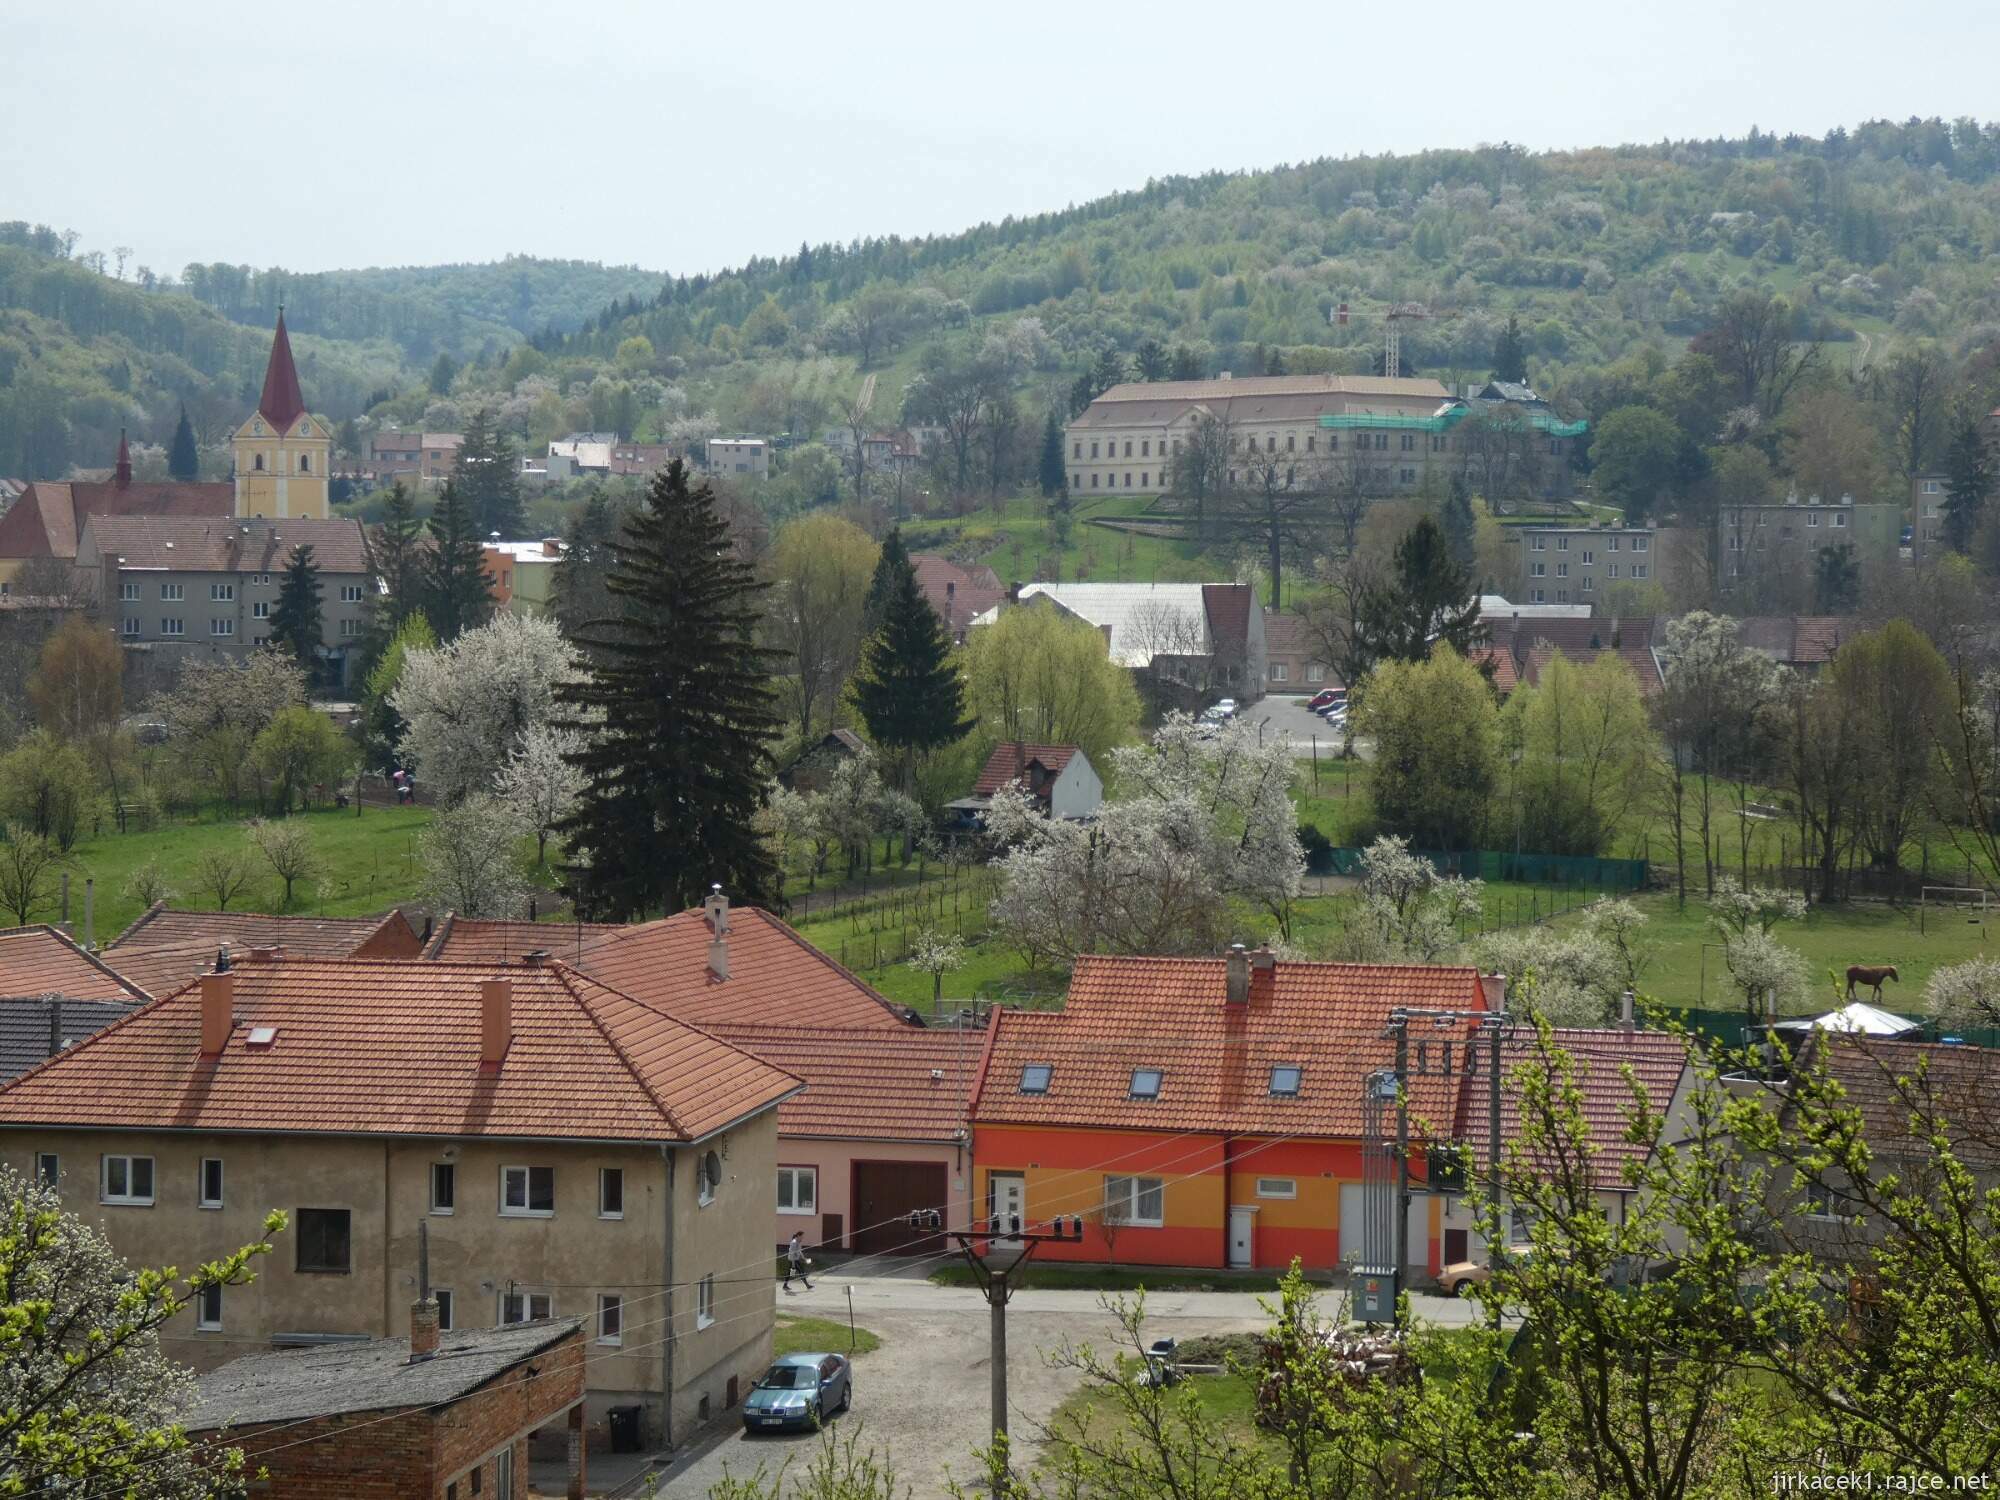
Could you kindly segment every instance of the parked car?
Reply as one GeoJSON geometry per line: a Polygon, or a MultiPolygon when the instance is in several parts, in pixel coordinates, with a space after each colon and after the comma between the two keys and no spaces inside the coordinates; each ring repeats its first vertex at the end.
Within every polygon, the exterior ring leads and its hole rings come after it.
{"type": "Polygon", "coordinates": [[[829,1353],[800,1353],[779,1357],[757,1382],[742,1405],[746,1431],[766,1431],[794,1427],[810,1428],[820,1426],[829,1415],[849,1409],[852,1395],[851,1367],[846,1357],[829,1353]]]}
{"type": "Polygon", "coordinates": [[[1329,708],[1336,705],[1344,705],[1348,699],[1348,691],[1343,688],[1332,688],[1322,690],[1311,699],[1308,705],[1309,712],[1322,713],[1329,708]]]}
{"type": "MultiPolygon", "coordinates": [[[[1486,1284],[1490,1277],[1490,1264],[1484,1260],[1465,1260],[1444,1265],[1438,1274],[1438,1286],[1443,1295],[1455,1297],[1463,1296],[1469,1287],[1486,1284]]],[[[1526,1260],[1532,1253],[1532,1245],[1517,1244],[1509,1247],[1505,1254],[1510,1258],[1526,1260]]]]}
{"type": "Polygon", "coordinates": [[[1325,709],[1320,711],[1319,716],[1331,725],[1338,727],[1344,724],[1348,716],[1348,705],[1344,702],[1331,705],[1325,709]]]}
{"type": "Polygon", "coordinates": [[[1207,712],[1218,714],[1225,720],[1232,719],[1237,716],[1239,709],[1237,701],[1232,698],[1223,698],[1214,703],[1207,712]]]}

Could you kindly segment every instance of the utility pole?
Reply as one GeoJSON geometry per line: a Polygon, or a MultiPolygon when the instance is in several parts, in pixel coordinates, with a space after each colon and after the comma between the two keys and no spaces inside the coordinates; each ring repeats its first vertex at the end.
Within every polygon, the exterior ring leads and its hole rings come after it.
{"type": "MultiPolygon", "coordinates": [[[[1084,1226],[1080,1215],[1056,1215],[1047,1231],[1023,1229],[1021,1215],[994,1216],[982,1230],[976,1223],[970,1232],[950,1232],[946,1237],[957,1244],[989,1304],[991,1427],[996,1451],[1003,1450],[1008,1434],[1007,1347],[1006,1309],[1013,1290],[1012,1273],[1024,1266],[1041,1243],[1080,1243],[1084,1226]]],[[[941,1214],[936,1210],[916,1210],[908,1217],[911,1228],[941,1229],[941,1214]]],[[[1007,1475],[1004,1463],[994,1474],[994,1500],[1002,1500],[1007,1475]]]]}

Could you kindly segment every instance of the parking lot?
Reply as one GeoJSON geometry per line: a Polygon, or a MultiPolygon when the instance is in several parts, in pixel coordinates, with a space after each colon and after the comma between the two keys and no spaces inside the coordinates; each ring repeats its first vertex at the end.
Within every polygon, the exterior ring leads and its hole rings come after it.
{"type": "MultiPolygon", "coordinates": [[[[1246,723],[1261,727],[1266,735],[1289,733],[1295,751],[1301,758],[1310,758],[1316,753],[1321,760],[1338,758],[1343,732],[1307,710],[1305,698],[1271,696],[1258,701],[1244,710],[1241,716],[1246,723]]],[[[1357,751],[1364,754],[1357,740],[1357,751]]]]}

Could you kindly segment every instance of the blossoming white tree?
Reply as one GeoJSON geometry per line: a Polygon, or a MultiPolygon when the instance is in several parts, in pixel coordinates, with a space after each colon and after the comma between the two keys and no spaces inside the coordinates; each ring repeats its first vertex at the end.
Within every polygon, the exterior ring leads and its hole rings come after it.
{"type": "Polygon", "coordinates": [[[411,651],[389,704],[408,726],[400,745],[401,753],[447,805],[492,788],[494,771],[520,747],[529,731],[552,722],[558,688],[582,672],[579,658],[550,619],[500,614],[485,626],[464,633],[443,648],[411,651]]]}
{"type": "Polygon", "coordinates": [[[527,730],[516,750],[496,779],[496,791],[537,837],[537,865],[546,865],[546,844],[556,827],[575,810],[583,788],[583,775],[571,758],[584,747],[584,736],[577,731],[538,724],[527,730]]]}
{"type": "Polygon", "coordinates": [[[477,918],[508,918],[516,916],[525,899],[526,887],[516,856],[516,844],[525,831],[520,814],[496,798],[482,794],[440,811],[418,837],[418,856],[423,875],[419,894],[436,910],[477,918]]]}

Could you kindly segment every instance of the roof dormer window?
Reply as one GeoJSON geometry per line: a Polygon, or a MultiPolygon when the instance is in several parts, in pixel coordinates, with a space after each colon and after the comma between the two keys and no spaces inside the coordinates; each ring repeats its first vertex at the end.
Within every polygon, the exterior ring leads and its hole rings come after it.
{"type": "Polygon", "coordinates": [[[1134,1099],[1155,1099],[1159,1097],[1164,1075],[1160,1069],[1141,1068],[1132,1071],[1129,1095],[1134,1099]]]}
{"type": "Polygon", "coordinates": [[[1052,1065],[1041,1063],[1031,1063],[1023,1066],[1019,1087],[1021,1094],[1047,1094],[1052,1078],[1052,1065]]]}
{"type": "Polygon", "coordinates": [[[1269,1083],[1269,1092],[1272,1097],[1294,1098],[1299,1095],[1302,1082],[1302,1068],[1295,1065],[1278,1065],[1271,1068],[1269,1083]]]}

